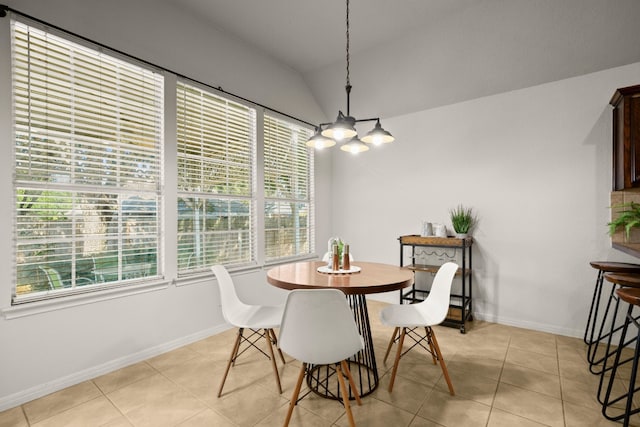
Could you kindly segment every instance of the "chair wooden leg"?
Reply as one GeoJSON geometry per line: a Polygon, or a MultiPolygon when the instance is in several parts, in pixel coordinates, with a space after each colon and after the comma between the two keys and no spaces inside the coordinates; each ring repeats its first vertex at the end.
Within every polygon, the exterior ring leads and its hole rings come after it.
{"type": "Polygon", "coordinates": [[[237,355],[237,354],[242,336],[243,330],[244,329],[240,328],[237,335],[233,348],[227,364],[226,369],[221,382],[217,396],[218,398],[221,396],[222,392],[229,370],[237,355]]]}
{"type": "Polygon", "coordinates": [[[342,370],[346,375],[352,390],[353,390],[354,395],[358,405],[362,405],[361,399],[350,371],[348,364],[346,360],[344,360],[340,362],[341,364],[342,370]]]}
{"type": "Polygon", "coordinates": [[[389,392],[392,392],[393,387],[398,367],[402,352],[403,345],[406,332],[406,328],[403,327],[401,331],[397,350],[396,355],[389,386],[389,392]]]}
{"type": "Polygon", "coordinates": [[[272,337],[272,341],[276,348],[279,354],[283,364],[286,364],[283,353],[282,352],[277,343],[278,343],[276,335],[274,330],[273,329],[269,329],[271,337],[272,337]]]}
{"type": "Polygon", "coordinates": [[[355,427],[355,423],[349,402],[349,393],[345,383],[344,378],[342,371],[340,367],[341,364],[337,364],[336,369],[340,388],[342,392],[342,396],[343,402],[347,415],[349,422],[350,427],[355,427]]]}
{"type": "Polygon", "coordinates": [[[273,346],[271,341],[272,337],[270,335],[269,329],[264,329],[264,333],[270,355],[271,360],[274,373],[279,393],[282,393],[282,389],[277,366],[273,349],[273,346]]]}
{"type": "Polygon", "coordinates": [[[393,345],[395,339],[398,333],[399,329],[399,327],[396,327],[395,326],[394,331],[390,340],[385,354],[383,362],[386,363],[388,356],[393,345]]]}
{"type": "Polygon", "coordinates": [[[429,337],[433,342],[433,346],[436,351],[438,359],[440,363],[443,374],[448,385],[449,390],[451,396],[455,396],[455,394],[448,371],[446,364],[440,350],[435,334],[431,327],[428,328],[429,337]]]}
{"type": "Polygon", "coordinates": [[[432,356],[433,364],[436,365],[437,363],[436,352],[433,345],[432,341],[429,336],[429,332],[428,327],[425,327],[425,331],[427,339],[428,344],[430,349],[430,352],[432,356]]]}
{"type": "Polygon", "coordinates": [[[238,355],[239,349],[240,348],[242,344],[244,328],[239,328],[238,333],[238,337],[239,339],[235,347],[235,351],[232,358],[232,365],[230,366],[235,366],[235,363],[238,355]]]}
{"type": "Polygon", "coordinates": [[[287,415],[284,423],[284,427],[287,427],[289,423],[295,406],[296,406],[298,397],[305,374],[306,373],[307,365],[306,363],[303,363],[294,390],[290,403],[287,415]]]}

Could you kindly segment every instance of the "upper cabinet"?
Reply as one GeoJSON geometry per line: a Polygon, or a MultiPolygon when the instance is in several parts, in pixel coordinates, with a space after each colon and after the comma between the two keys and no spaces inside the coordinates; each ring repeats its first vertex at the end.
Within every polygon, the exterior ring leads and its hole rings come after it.
{"type": "Polygon", "coordinates": [[[613,107],[613,191],[640,187],[640,85],[617,89],[610,102],[613,107]]]}

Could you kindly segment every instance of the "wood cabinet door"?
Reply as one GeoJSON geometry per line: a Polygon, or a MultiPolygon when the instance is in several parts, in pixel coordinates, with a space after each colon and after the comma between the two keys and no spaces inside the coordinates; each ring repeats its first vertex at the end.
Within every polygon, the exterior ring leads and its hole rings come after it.
{"type": "Polygon", "coordinates": [[[613,167],[612,186],[614,191],[640,187],[640,85],[617,89],[609,103],[614,107],[613,114],[613,167]]]}

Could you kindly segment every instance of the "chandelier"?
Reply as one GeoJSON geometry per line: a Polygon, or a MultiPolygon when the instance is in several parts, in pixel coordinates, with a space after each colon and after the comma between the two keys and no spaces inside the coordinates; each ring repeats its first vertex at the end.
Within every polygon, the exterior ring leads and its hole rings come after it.
{"type": "Polygon", "coordinates": [[[349,0],[346,0],[346,84],[345,88],[347,97],[346,115],[340,110],[336,120],[332,123],[320,123],[315,129],[315,133],[306,143],[307,146],[319,149],[331,147],[337,143],[341,144],[340,149],[354,154],[369,150],[369,144],[378,145],[391,142],[395,139],[389,132],[383,129],[378,118],[357,119],[350,115],[350,94],[352,87],[350,83],[350,41],[349,0]],[[355,124],[361,122],[369,122],[376,121],[375,127],[363,137],[360,139],[355,128],[355,124]]]}

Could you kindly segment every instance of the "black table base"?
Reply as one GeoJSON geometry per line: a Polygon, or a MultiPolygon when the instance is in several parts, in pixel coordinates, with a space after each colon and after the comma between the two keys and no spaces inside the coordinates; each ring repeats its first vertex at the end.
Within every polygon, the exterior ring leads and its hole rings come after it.
{"type": "MultiPolygon", "coordinates": [[[[355,321],[364,342],[364,349],[347,360],[355,384],[358,392],[361,397],[365,396],[371,393],[377,388],[379,380],[366,300],[365,295],[346,295],[354,316],[355,321]]],[[[310,365],[307,374],[307,384],[310,390],[323,397],[342,401],[338,379],[332,366],[326,365],[310,365]]],[[[349,399],[354,400],[355,396],[349,385],[349,399]]]]}

